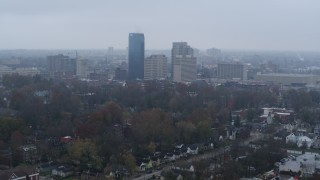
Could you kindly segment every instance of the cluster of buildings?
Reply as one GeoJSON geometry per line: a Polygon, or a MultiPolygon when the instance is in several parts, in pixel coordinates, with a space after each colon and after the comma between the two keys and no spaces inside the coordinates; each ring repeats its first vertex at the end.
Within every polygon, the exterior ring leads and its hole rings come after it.
{"type": "Polygon", "coordinates": [[[69,56],[65,56],[61,54],[57,54],[59,55],[47,56],[47,60],[48,72],[50,77],[72,77],[76,75],[79,78],[87,78],[88,74],[88,62],[86,59],[80,58],[70,58],[69,56]]]}
{"type": "MultiPolygon", "coordinates": [[[[161,54],[153,55],[145,58],[144,55],[145,48],[144,43],[144,34],[138,33],[130,33],[129,36],[128,61],[129,66],[128,69],[128,79],[134,80],[137,79],[153,80],[154,79],[167,79],[168,75],[168,59],[165,55],[161,54]]],[[[192,48],[185,42],[174,42],[171,53],[171,77],[174,82],[191,82],[197,79],[197,61],[192,48]]]]}
{"type": "Polygon", "coordinates": [[[109,48],[105,57],[100,54],[98,59],[103,61],[104,65],[98,64],[94,67],[89,64],[88,60],[77,56],[72,58],[62,54],[47,56],[46,69],[31,67],[23,67],[19,66],[20,61],[9,60],[11,62],[3,62],[9,66],[3,65],[0,66],[0,77],[10,74],[16,74],[29,76],[33,76],[39,74],[47,75],[48,77],[60,79],[70,79],[75,77],[81,79],[105,82],[110,79],[119,80],[161,80],[170,79],[174,82],[183,82],[185,83],[192,82],[199,78],[209,80],[218,84],[226,82],[257,83],[263,83],[294,87],[312,87],[318,85],[320,81],[320,76],[309,74],[292,74],[290,70],[285,73],[279,73],[278,66],[270,61],[266,64],[260,64],[260,69],[255,61],[259,61],[259,56],[255,56],[252,62],[255,62],[255,66],[249,62],[245,63],[240,61],[235,57],[222,56],[221,50],[214,48],[209,49],[202,55],[199,50],[193,48],[186,42],[173,42],[171,52],[165,52],[165,51],[149,53],[145,51],[145,37],[143,33],[129,33],[127,53],[116,54],[113,47],[109,48]],[[129,60],[124,64],[111,64],[117,60],[129,60]]]}
{"type": "Polygon", "coordinates": [[[139,158],[136,158],[136,165],[138,169],[138,171],[145,171],[149,169],[153,168],[165,163],[171,162],[175,162],[176,160],[190,156],[199,154],[200,149],[201,151],[211,149],[215,148],[214,147],[214,143],[212,142],[208,142],[200,146],[195,144],[189,145],[180,144],[175,146],[173,150],[165,152],[156,152],[152,155],[139,158]]]}
{"type": "MultiPolygon", "coordinates": [[[[114,80],[161,80],[168,79],[168,57],[163,54],[153,54],[145,58],[145,41],[144,34],[140,33],[129,33],[128,60],[128,67],[121,66],[115,69],[115,73],[114,80]]],[[[197,61],[192,48],[185,42],[174,42],[172,49],[172,66],[171,77],[174,82],[191,82],[197,79],[197,61]]],[[[72,58],[61,54],[57,54],[59,55],[47,56],[47,62],[48,74],[50,77],[61,78],[71,78],[75,76],[81,79],[82,78],[96,79],[97,74],[94,73],[89,73],[88,62],[86,59],[80,58],[72,58]]],[[[108,48],[108,55],[107,59],[112,60],[113,48],[108,48]]],[[[104,74],[100,72],[98,74],[104,74]]]]}
{"type": "Polygon", "coordinates": [[[6,75],[16,74],[24,76],[34,76],[40,74],[40,70],[34,67],[21,67],[13,68],[8,66],[2,65],[0,65],[0,77],[2,77],[6,75]]]}

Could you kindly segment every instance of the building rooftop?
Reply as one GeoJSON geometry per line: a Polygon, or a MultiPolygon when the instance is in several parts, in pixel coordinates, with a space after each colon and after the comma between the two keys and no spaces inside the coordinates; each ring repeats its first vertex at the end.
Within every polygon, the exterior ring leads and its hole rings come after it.
{"type": "Polygon", "coordinates": [[[263,74],[259,73],[256,75],[269,76],[276,76],[291,77],[318,77],[317,75],[309,74],[299,74],[283,73],[271,73],[263,74]]]}
{"type": "Polygon", "coordinates": [[[315,170],[320,168],[320,155],[317,153],[306,152],[306,153],[296,157],[297,158],[290,159],[287,161],[280,164],[279,169],[280,172],[296,172],[296,173],[300,172],[303,174],[311,174],[315,173],[315,170]]]}

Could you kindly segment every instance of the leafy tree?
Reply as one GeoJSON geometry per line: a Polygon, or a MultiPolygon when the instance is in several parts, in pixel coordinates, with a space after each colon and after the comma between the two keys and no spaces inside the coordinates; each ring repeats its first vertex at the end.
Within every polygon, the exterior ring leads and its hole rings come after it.
{"type": "Polygon", "coordinates": [[[196,131],[196,127],[189,121],[181,121],[177,123],[176,122],[176,127],[178,135],[180,142],[185,143],[190,143],[194,140],[194,136],[196,131]]]}
{"type": "Polygon", "coordinates": [[[10,137],[13,132],[18,131],[23,132],[25,128],[25,124],[23,120],[9,117],[0,117],[0,140],[6,141],[9,140],[10,137]]]}
{"type": "Polygon", "coordinates": [[[23,135],[20,131],[17,130],[11,133],[11,139],[10,137],[11,143],[11,145],[12,149],[16,150],[21,146],[23,145],[24,136],[23,135]]]}
{"type": "Polygon", "coordinates": [[[118,124],[122,124],[122,117],[123,113],[122,109],[119,104],[118,104],[114,102],[110,102],[97,112],[93,113],[90,118],[91,118],[91,121],[100,121],[106,124],[107,125],[112,125],[117,123],[118,124]]]}
{"type": "Polygon", "coordinates": [[[289,105],[294,108],[294,109],[297,113],[301,108],[306,107],[308,107],[312,105],[312,100],[310,94],[302,90],[292,90],[294,89],[287,91],[284,95],[285,101],[288,102],[289,105]]]}
{"type": "Polygon", "coordinates": [[[2,82],[3,80],[3,85],[6,87],[15,89],[16,88],[20,88],[26,85],[31,84],[32,80],[32,78],[28,76],[22,76],[17,74],[13,74],[11,75],[4,75],[3,79],[2,82]]]}
{"type": "Polygon", "coordinates": [[[304,107],[306,108],[301,108],[299,115],[302,121],[311,124],[309,125],[314,125],[319,122],[320,118],[319,114],[319,110],[315,109],[308,108],[304,107]]]}
{"type": "Polygon", "coordinates": [[[131,153],[127,152],[121,155],[121,159],[124,165],[130,170],[131,174],[134,173],[135,169],[136,171],[136,162],[135,158],[131,153]]]}
{"type": "Polygon", "coordinates": [[[78,161],[80,164],[91,165],[97,168],[100,168],[101,166],[101,160],[98,156],[97,148],[95,144],[95,143],[88,139],[83,139],[85,140],[77,140],[68,150],[69,156],[74,160],[78,161]]]}
{"type": "Polygon", "coordinates": [[[197,137],[199,142],[199,140],[202,141],[206,141],[210,138],[212,133],[211,132],[211,124],[207,121],[202,121],[196,126],[197,130],[197,137]]]}
{"type": "Polygon", "coordinates": [[[194,110],[193,110],[191,114],[188,116],[188,120],[192,122],[192,123],[196,125],[201,122],[206,122],[210,121],[208,113],[206,109],[202,108],[198,108],[194,110]]]}
{"type": "Polygon", "coordinates": [[[147,147],[148,150],[150,154],[153,154],[155,152],[156,148],[156,144],[154,142],[150,142],[147,147]]]}
{"type": "Polygon", "coordinates": [[[167,113],[159,109],[150,109],[152,110],[147,110],[137,114],[133,117],[132,124],[132,130],[135,141],[139,143],[146,144],[147,144],[152,141],[156,143],[165,144],[170,144],[173,142],[174,138],[174,128],[172,123],[167,113]]]}

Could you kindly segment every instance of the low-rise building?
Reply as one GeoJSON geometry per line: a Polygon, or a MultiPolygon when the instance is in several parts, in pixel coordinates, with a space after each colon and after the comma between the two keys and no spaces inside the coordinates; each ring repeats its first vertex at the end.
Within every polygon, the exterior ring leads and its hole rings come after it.
{"type": "Polygon", "coordinates": [[[279,172],[282,173],[293,173],[300,174],[304,177],[310,177],[320,169],[320,155],[317,153],[306,152],[305,154],[300,155],[295,158],[290,159],[287,161],[280,163],[279,168],[279,172]]]}
{"type": "Polygon", "coordinates": [[[34,167],[20,166],[21,167],[16,167],[12,169],[2,171],[1,169],[0,173],[0,179],[3,180],[39,180],[39,174],[34,167]]]}
{"type": "Polygon", "coordinates": [[[64,178],[67,177],[68,177],[74,174],[74,168],[71,166],[67,165],[63,165],[61,166],[60,166],[52,170],[52,175],[64,178]]]}
{"type": "Polygon", "coordinates": [[[297,144],[298,147],[303,147],[310,148],[312,146],[313,142],[314,141],[310,138],[306,136],[294,135],[296,134],[292,133],[290,134],[286,137],[286,141],[287,145],[289,143],[297,144]]]}
{"type": "Polygon", "coordinates": [[[293,74],[277,73],[273,73],[263,74],[259,73],[254,76],[254,80],[266,82],[269,82],[275,84],[279,84],[287,86],[291,86],[304,85],[302,86],[309,85],[314,85],[318,84],[319,80],[320,80],[320,76],[308,74],[293,74]]]}

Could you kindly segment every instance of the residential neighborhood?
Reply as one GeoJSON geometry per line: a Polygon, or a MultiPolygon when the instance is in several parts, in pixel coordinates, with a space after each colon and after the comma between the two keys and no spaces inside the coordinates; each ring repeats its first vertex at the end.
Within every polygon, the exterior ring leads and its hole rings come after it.
{"type": "MultiPolygon", "coordinates": [[[[35,112],[31,109],[20,109],[20,115],[13,115],[1,117],[2,128],[9,127],[13,129],[2,135],[7,140],[2,143],[9,144],[11,148],[2,145],[1,156],[2,174],[11,174],[11,167],[33,167],[39,178],[58,178],[93,179],[98,177],[102,179],[142,178],[150,175],[150,178],[184,178],[188,177],[215,178],[253,177],[262,178],[261,174],[271,171],[275,172],[269,177],[285,176],[312,177],[317,174],[317,166],[311,167],[310,163],[303,164],[303,159],[318,156],[317,152],[320,146],[319,129],[320,124],[310,119],[316,115],[317,109],[302,109],[297,111],[293,108],[275,106],[283,102],[274,100],[267,102],[275,105],[263,106],[256,108],[234,108],[244,106],[243,101],[237,101],[237,93],[247,91],[237,87],[227,89],[232,95],[229,100],[233,106],[226,104],[224,108],[210,103],[221,103],[221,95],[213,95],[219,93],[224,94],[225,87],[209,85],[200,88],[181,84],[170,84],[155,81],[146,83],[127,82],[126,86],[116,83],[112,83],[105,89],[109,95],[100,98],[111,98],[108,103],[97,106],[91,103],[100,101],[93,96],[81,96],[71,91],[80,91],[75,86],[85,88],[86,84],[70,84],[66,87],[62,86],[47,90],[47,96],[51,97],[39,104],[39,108],[47,108],[47,114],[41,111],[35,112]],[[134,98],[138,93],[152,93],[157,96],[165,92],[169,94],[173,92],[178,93],[179,101],[174,94],[169,101],[165,100],[149,107],[143,105],[149,100],[144,98],[140,104],[132,105],[129,98],[134,98]],[[74,106],[68,111],[59,108],[64,102],[68,98],[77,98],[78,106],[74,106]],[[42,118],[52,118],[49,124],[42,124],[42,118]],[[28,113],[34,113],[33,118],[22,121],[18,118],[28,118],[28,113]],[[51,98],[63,95],[63,91],[72,95],[56,99],[51,98]],[[236,166],[238,170],[227,174],[228,169],[236,166]],[[194,102],[189,107],[182,103],[186,100],[194,102]],[[189,91],[202,92],[194,96],[189,96],[189,91]],[[308,166],[308,170],[299,168],[296,162],[301,163],[301,167],[308,166]],[[154,87],[165,85],[163,90],[159,91],[154,87]],[[131,95],[132,87],[136,88],[136,94],[131,95]],[[127,98],[123,99],[123,94],[128,94],[127,98]],[[166,103],[175,101],[175,105],[166,103]],[[182,111],[187,107],[191,111],[182,111]],[[303,121],[307,116],[310,121],[303,121]]],[[[24,94],[25,98],[41,98],[30,89],[30,95],[24,94]]],[[[293,99],[282,97],[282,101],[289,103],[293,99]]],[[[275,96],[274,92],[268,91],[270,97],[275,96]]],[[[30,88],[36,88],[35,84],[29,84],[30,88]]],[[[19,88],[11,92],[18,93],[19,88]]],[[[45,79],[40,83],[47,83],[45,79]]]]}

